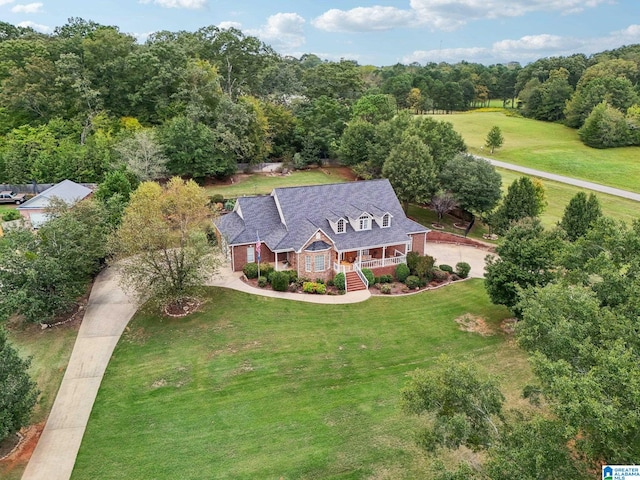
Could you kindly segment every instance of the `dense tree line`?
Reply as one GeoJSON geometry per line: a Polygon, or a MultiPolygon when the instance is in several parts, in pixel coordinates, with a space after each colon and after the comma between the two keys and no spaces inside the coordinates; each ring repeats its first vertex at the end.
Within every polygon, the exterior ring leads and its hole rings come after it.
{"type": "MultiPolygon", "coordinates": [[[[455,471],[440,470],[434,478],[447,479],[522,478],[526,479],[585,478],[604,464],[629,464],[638,453],[640,420],[637,404],[640,393],[640,344],[638,340],[638,321],[640,310],[636,292],[640,281],[640,223],[636,221],[630,226],[602,216],[597,197],[580,192],[571,200],[557,228],[545,230],[535,216],[522,218],[511,225],[487,265],[485,284],[492,302],[510,307],[517,318],[515,337],[518,344],[529,354],[535,378],[522,392],[531,404],[507,410],[496,378],[489,377],[471,365],[445,358],[428,370],[416,370],[401,392],[404,411],[424,417],[419,423],[418,441],[426,450],[453,449],[463,446],[482,452],[481,461],[460,464],[455,471]]],[[[525,185],[519,180],[513,183],[514,195],[525,185]]]]}

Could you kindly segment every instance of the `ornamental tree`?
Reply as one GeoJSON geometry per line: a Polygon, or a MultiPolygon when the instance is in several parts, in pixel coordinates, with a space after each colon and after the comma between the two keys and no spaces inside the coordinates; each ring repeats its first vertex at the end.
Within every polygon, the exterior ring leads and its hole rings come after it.
{"type": "Polygon", "coordinates": [[[113,246],[116,260],[121,260],[123,285],[133,290],[142,299],[150,298],[154,303],[165,305],[179,303],[211,276],[217,265],[213,249],[208,243],[206,233],[210,223],[212,213],[207,206],[208,199],[204,190],[191,180],[186,181],[174,176],[165,187],[153,182],[143,182],[131,196],[129,204],[125,210],[120,227],[116,233],[113,246]]]}
{"type": "Polygon", "coordinates": [[[485,146],[490,148],[490,153],[493,154],[496,148],[500,148],[503,144],[504,140],[500,128],[497,126],[493,126],[489,132],[486,138],[485,146]]]}

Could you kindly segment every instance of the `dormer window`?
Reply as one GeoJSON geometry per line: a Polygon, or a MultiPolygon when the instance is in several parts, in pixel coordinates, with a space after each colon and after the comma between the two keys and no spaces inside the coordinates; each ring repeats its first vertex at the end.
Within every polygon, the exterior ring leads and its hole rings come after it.
{"type": "Polygon", "coordinates": [[[371,224],[370,217],[367,215],[361,215],[358,220],[359,230],[368,230],[371,228],[371,224]]]}
{"type": "Polygon", "coordinates": [[[390,216],[387,212],[387,214],[383,215],[382,220],[382,228],[388,228],[390,225],[390,216]]]}
{"type": "Polygon", "coordinates": [[[345,220],[341,218],[341,219],[338,220],[336,229],[336,233],[340,234],[345,232],[346,228],[345,220]]]}

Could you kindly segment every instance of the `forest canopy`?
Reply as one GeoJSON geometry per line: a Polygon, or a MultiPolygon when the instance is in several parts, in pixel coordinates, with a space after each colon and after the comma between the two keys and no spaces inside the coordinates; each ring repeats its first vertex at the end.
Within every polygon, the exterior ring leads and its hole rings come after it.
{"type": "MultiPolygon", "coordinates": [[[[505,107],[518,107],[522,115],[546,121],[559,121],[580,129],[580,136],[589,146],[602,147],[640,144],[638,125],[638,87],[640,46],[634,45],[588,56],[582,54],[541,59],[523,67],[517,63],[487,65],[465,62],[382,66],[360,65],[352,60],[326,61],[311,53],[297,58],[279,55],[269,45],[235,28],[204,27],[192,32],[155,32],[142,44],[116,27],[74,17],[48,35],[0,21],[0,183],[55,182],[67,178],[75,181],[100,182],[109,171],[125,166],[135,170],[143,157],[147,169],[163,176],[178,175],[225,177],[234,173],[238,163],[257,163],[274,159],[291,161],[297,168],[339,156],[344,131],[355,122],[360,122],[360,135],[367,139],[372,126],[391,119],[400,109],[413,113],[458,111],[487,105],[498,98],[505,107]],[[605,136],[603,129],[614,132],[605,136]]],[[[348,162],[372,161],[366,152],[360,152],[348,162]]]]}

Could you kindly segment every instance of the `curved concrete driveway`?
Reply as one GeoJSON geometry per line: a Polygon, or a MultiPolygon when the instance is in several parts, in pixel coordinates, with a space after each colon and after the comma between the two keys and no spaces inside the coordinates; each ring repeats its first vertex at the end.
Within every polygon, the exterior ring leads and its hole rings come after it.
{"type": "Polygon", "coordinates": [[[640,194],[599,184],[551,173],[495,160],[485,157],[474,155],[474,156],[488,161],[494,166],[522,173],[533,176],[571,185],[586,189],[633,200],[640,202],[640,194]]]}
{"type": "Polygon", "coordinates": [[[22,480],[66,480],[70,478],[85,429],[103,376],[114,349],[125,327],[137,309],[137,303],[124,292],[118,284],[118,274],[113,266],[102,271],[97,277],[93,286],[82,323],[64,377],[42,434],[23,475],[22,480]]]}

